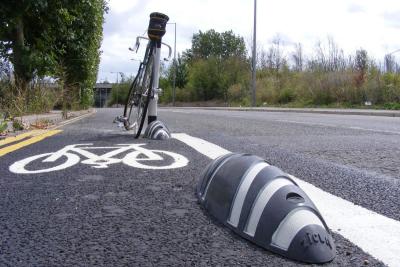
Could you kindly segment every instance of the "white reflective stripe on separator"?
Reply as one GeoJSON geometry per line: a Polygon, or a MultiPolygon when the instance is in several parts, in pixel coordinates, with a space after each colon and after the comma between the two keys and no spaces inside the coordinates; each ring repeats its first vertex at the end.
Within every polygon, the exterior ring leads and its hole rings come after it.
{"type": "Polygon", "coordinates": [[[161,130],[159,130],[153,135],[155,136],[151,136],[155,139],[157,139],[159,134],[161,134],[161,130]]]}
{"type": "Polygon", "coordinates": [[[235,195],[232,207],[231,208],[230,215],[228,221],[228,223],[235,227],[237,227],[239,222],[240,217],[242,208],[247,194],[250,187],[255,178],[261,170],[270,165],[265,162],[260,162],[250,167],[242,179],[241,183],[235,195]]]}
{"type": "Polygon", "coordinates": [[[159,131],[158,129],[154,135],[155,140],[157,138],[159,138],[157,137],[161,134],[163,134],[163,131],[165,135],[167,135],[166,131],[162,129],[159,129],[159,131]]]}
{"type": "Polygon", "coordinates": [[[231,157],[229,155],[228,157],[224,159],[214,171],[211,175],[210,179],[208,180],[204,191],[201,198],[203,199],[201,200],[205,200],[205,198],[207,194],[209,187],[215,175],[219,170],[231,157]]]}
{"type": "Polygon", "coordinates": [[[290,180],[283,178],[278,178],[273,180],[269,183],[264,186],[260,191],[255,200],[245,227],[244,232],[250,236],[254,237],[260,218],[265,207],[271,198],[278,190],[284,186],[289,185],[294,185],[290,180]]]}
{"type": "Polygon", "coordinates": [[[271,244],[282,249],[287,251],[292,241],[298,232],[303,228],[308,225],[318,225],[325,229],[324,225],[320,220],[314,213],[309,210],[303,208],[299,208],[293,210],[288,214],[286,216],[279,225],[275,231],[272,237],[271,244]]]}

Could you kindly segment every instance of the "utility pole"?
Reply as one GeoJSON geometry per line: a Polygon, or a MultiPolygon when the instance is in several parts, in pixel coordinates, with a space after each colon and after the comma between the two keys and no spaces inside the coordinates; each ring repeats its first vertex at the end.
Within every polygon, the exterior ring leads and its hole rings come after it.
{"type": "Polygon", "coordinates": [[[173,67],[173,106],[175,106],[175,102],[176,88],[176,67],[177,69],[176,62],[176,23],[166,23],[169,24],[174,24],[174,50],[173,67]]]}
{"type": "Polygon", "coordinates": [[[118,80],[119,74],[117,71],[116,75],[117,73],[117,89],[116,87],[117,91],[116,93],[117,95],[117,102],[116,100],[117,104],[117,108],[118,107],[119,101],[119,84],[118,80]]]}
{"type": "Polygon", "coordinates": [[[255,107],[256,105],[256,33],[257,13],[257,0],[254,0],[254,21],[253,38],[253,42],[252,61],[252,106],[255,107]]]}

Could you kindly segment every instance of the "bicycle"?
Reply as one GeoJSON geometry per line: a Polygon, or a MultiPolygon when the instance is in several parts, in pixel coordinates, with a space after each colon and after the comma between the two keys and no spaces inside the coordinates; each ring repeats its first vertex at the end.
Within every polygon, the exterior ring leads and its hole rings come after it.
{"type": "Polygon", "coordinates": [[[162,91],[159,87],[160,57],[161,59],[161,46],[164,45],[169,48],[168,60],[172,54],[172,49],[169,45],[162,42],[162,38],[166,32],[166,25],[170,17],[161,13],[154,12],[150,14],[150,20],[147,32],[149,37],[139,36],[136,38],[135,49],[129,48],[132,51],[137,52],[139,48],[141,39],[148,40],[145,53],[144,58],[141,62],[136,76],[130,87],[127,99],[125,104],[123,116],[118,117],[115,121],[122,123],[126,130],[133,130],[134,132],[135,138],[139,138],[142,131],[145,120],[146,114],[148,111],[148,124],[157,120],[157,110],[158,94],[162,91]]]}

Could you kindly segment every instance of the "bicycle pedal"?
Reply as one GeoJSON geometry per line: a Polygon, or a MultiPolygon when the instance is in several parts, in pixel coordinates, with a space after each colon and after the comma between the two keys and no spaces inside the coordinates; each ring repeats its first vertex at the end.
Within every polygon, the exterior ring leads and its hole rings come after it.
{"type": "Polygon", "coordinates": [[[118,116],[114,119],[113,123],[118,123],[118,128],[119,126],[119,124],[122,123],[122,124],[127,121],[127,118],[122,116],[118,116]]]}

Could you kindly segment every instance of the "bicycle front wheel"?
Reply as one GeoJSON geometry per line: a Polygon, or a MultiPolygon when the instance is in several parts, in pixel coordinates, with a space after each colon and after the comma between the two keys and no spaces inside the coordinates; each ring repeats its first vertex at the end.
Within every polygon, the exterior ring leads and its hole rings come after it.
{"type": "Polygon", "coordinates": [[[133,82],[131,86],[125,106],[124,113],[125,120],[124,125],[127,130],[133,130],[136,139],[140,136],[144,123],[151,95],[151,88],[152,84],[151,77],[153,62],[153,48],[150,44],[147,49],[144,62],[140,65],[138,73],[133,82]]]}

